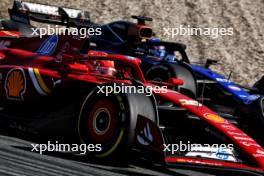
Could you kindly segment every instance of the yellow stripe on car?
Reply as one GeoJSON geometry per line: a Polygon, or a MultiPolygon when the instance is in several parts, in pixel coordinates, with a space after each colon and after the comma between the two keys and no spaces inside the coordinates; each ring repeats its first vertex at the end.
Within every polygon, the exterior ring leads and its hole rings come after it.
{"type": "Polygon", "coordinates": [[[39,69],[35,68],[34,67],[34,72],[36,76],[40,86],[46,93],[51,93],[51,91],[46,85],[40,74],[39,69]]]}
{"type": "Polygon", "coordinates": [[[28,68],[29,75],[31,79],[36,91],[41,95],[44,96],[48,94],[44,91],[42,89],[39,84],[35,74],[34,71],[34,69],[32,68],[28,68]]]}

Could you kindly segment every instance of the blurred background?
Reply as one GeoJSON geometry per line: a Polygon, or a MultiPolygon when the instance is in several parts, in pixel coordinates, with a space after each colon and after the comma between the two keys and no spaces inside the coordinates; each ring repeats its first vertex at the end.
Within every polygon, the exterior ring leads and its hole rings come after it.
{"type": "MultiPolygon", "coordinates": [[[[264,74],[264,0],[256,0],[252,1],[244,0],[157,0],[75,0],[62,0],[58,1],[50,0],[28,0],[28,2],[33,2],[52,5],[76,8],[84,9],[90,12],[91,20],[100,23],[107,23],[116,20],[131,20],[130,15],[145,15],[153,18],[153,22],[148,23],[153,27],[157,37],[161,37],[162,39],[185,43],[187,46],[187,52],[192,61],[204,62],[208,58],[219,60],[220,65],[214,66],[214,69],[225,75],[229,75],[230,71],[233,71],[232,79],[244,85],[251,85],[264,74]],[[170,36],[165,36],[163,28],[174,27],[179,29],[180,25],[186,26],[206,28],[233,28],[233,36],[220,36],[216,39],[206,36],[176,36],[173,40],[170,36]]],[[[0,0],[0,18],[8,18],[7,9],[12,6],[13,0],[0,0]]]]}

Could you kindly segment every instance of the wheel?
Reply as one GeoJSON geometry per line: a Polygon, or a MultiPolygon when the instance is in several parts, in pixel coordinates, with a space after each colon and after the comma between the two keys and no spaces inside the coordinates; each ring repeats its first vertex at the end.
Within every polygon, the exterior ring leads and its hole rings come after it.
{"type": "Polygon", "coordinates": [[[264,97],[260,97],[259,99],[255,100],[252,104],[248,105],[248,108],[244,108],[246,112],[243,112],[243,109],[242,112],[242,113],[247,115],[247,117],[244,121],[248,127],[247,127],[252,135],[252,136],[263,148],[264,144],[264,140],[263,136],[264,130],[264,97]]]}
{"type": "Polygon", "coordinates": [[[175,63],[171,64],[165,64],[153,66],[148,70],[147,69],[146,76],[147,80],[151,80],[164,82],[168,82],[169,78],[176,78],[184,80],[184,84],[182,85],[176,86],[171,88],[171,89],[176,90],[190,97],[195,98],[196,98],[197,92],[197,86],[195,77],[191,71],[184,65],[178,65],[175,63]]]}
{"type": "Polygon", "coordinates": [[[82,143],[89,144],[101,144],[101,151],[91,152],[88,154],[97,158],[123,158],[125,153],[132,147],[135,137],[135,131],[138,114],[150,119],[156,123],[156,113],[154,108],[151,99],[143,94],[108,94],[108,97],[104,94],[97,94],[95,90],[94,93],[87,96],[83,104],[80,112],[78,126],[79,136],[82,143]]]}
{"type": "Polygon", "coordinates": [[[259,93],[264,94],[264,76],[262,76],[261,79],[256,82],[253,86],[254,87],[258,89],[259,91],[259,93]]]}
{"type": "Polygon", "coordinates": [[[264,145],[264,140],[263,136],[264,130],[264,97],[260,97],[252,102],[251,104],[242,104],[237,107],[235,113],[237,117],[240,117],[239,123],[238,124],[239,128],[246,132],[247,134],[253,138],[263,147],[264,145]]]}

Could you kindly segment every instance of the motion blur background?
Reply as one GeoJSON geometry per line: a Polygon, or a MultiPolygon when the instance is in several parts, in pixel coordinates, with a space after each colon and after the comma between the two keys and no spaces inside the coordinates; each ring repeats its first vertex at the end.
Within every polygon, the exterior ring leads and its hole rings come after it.
{"type": "MultiPolygon", "coordinates": [[[[222,27],[228,28],[232,27],[234,30],[233,36],[221,36],[216,39],[206,36],[176,36],[173,40],[187,44],[187,51],[191,60],[205,62],[206,58],[216,59],[220,61],[220,65],[214,67],[217,70],[227,76],[232,69],[233,72],[232,79],[245,85],[251,85],[264,74],[264,0],[256,0],[252,1],[244,0],[157,0],[76,0],[62,0],[58,1],[50,0],[28,0],[28,2],[34,2],[60,6],[85,9],[90,12],[91,19],[96,22],[105,23],[115,20],[131,20],[130,15],[145,15],[153,18],[155,20],[151,23],[157,36],[166,39],[172,40],[169,36],[163,36],[163,28],[170,27],[179,27],[180,25],[205,28],[222,27]]],[[[0,0],[0,18],[8,18],[7,8],[12,6],[13,0],[0,0]]]]}

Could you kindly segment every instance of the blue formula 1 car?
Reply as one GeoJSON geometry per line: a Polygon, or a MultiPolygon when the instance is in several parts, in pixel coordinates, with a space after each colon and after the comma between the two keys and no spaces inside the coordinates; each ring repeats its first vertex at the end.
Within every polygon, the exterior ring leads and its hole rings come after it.
{"type": "MultiPolygon", "coordinates": [[[[173,52],[178,50],[170,48],[173,44],[168,42],[164,42],[158,39],[152,39],[148,41],[150,47],[156,46],[154,51],[152,55],[160,58],[159,63],[150,59],[147,62],[152,65],[146,74],[148,78],[155,80],[166,81],[171,75],[181,79],[187,80],[187,84],[191,82],[189,81],[194,79],[196,84],[186,85],[187,89],[191,90],[195,93],[196,99],[210,107],[227,119],[238,125],[242,125],[244,129],[258,137],[260,141],[264,140],[262,136],[264,128],[264,117],[263,108],[264,103],[263,96],[264,78],[260,79],[252,88],[243,86],[233,82],[230,80],[231,74],[229,74],[228,78],[214,71],[210,67],[211,65],[218,64],[216,60],[207,59],[206,64],[192,64],[188,58],[186,53],[182,51],[183,54],[179,57],[173,52]],[[177,65],[180,69],[171,70],[171,65],[177,65]],[[182,66],[185,72],[187,70],[193,74],[182,72],[182,66]],[[190,79],[190,75],[195,76],[190,79]]],[[[178,45],[176,42],[174,45],[178,45]]]]}
{"type": "Polygon", "coordinates": [[[205,65],[191,64],[191,63],[185,51],[186,47],[184,44],[163,41],[153,38],[153,33],[150,27],[145,24],[145,21],[151,21],[151,18],[132,16],[139,22],[135,23],[124,21],[118,21],[103,25],[102,24],[103,35],[99,36],[92,36],[91,41],[95,43],[96,49],[114,53],[120,53],[140,58],[142,62],[141,66],[146,78],[158,84],[160,82],[167,82],[171,78],[176,78],[184,80],[184,84],[171,88],[196,99],[208,106],[230,121],[254,136],[258,142],[264,145],[264,139],[263,135],[264,129],[264,111],[263,113],[264,99],[262,93],[256,88],[249,88],[238,85],[222,75],[210,69],[210,65],[217,64],[215,60],[208,59],[205,65]]]}
{"type": "Polygon", "coordinates": [[[174,77],[182,79],[188,83],[183,88],[190,91],[184,92],[181,87],[177,87],[179,91],[186,94],[191,93],[201,102],[217,112],[231,122],[239,126],[249,133],[256,137],[256,140],[263,145],[264,140],[263,136],[264,128],[264,91],[264,78],[262,78],[252,87],[246,87],[230,81],[231,73],[226,77],[218,73],[210,68],[211,65],[217,64],[217,60],[207,59],[206,64],[191,63],[185,52],[186,46],[182,44],[182,50],[179,49],[180,44],[176,43],[164,42],[158,39],[151,39],[146,42],[142,42],[145,46],[145,50],[150,54],[141,58],[143,62],[148,65],[151,65],[145,73],[147,78],[159,81],[167,81],[168,78],[174,77]],[[159,59],[151,59],[156,56],[159,59]],[[180,50],[180,54],[176,53],[180,50]],[[146,44],[149,48],[146,49],[146,44]],[[147,57],[149,61],[146,61],[147,57]]]}
{"type": "Polygon", "coordinates": [[[254,88],[245,87],[230,81],[230,75],[228,78],[216,72],[209,68],[210,63],[215,62],[209,59],[204,66],[191,64],[191,67],[195,75],[197,82],[197,88],[198,92],[197,95],[198,99],[209,106],[214,109],[220,114],[224,116],[231,121],[238,124],[242,124],[248,132],[258,137],[259,142],[263,143],[264,117],[263,109],[264,105],[263,94],[260,89],[256,88],[257,86],[254,88]]]}

